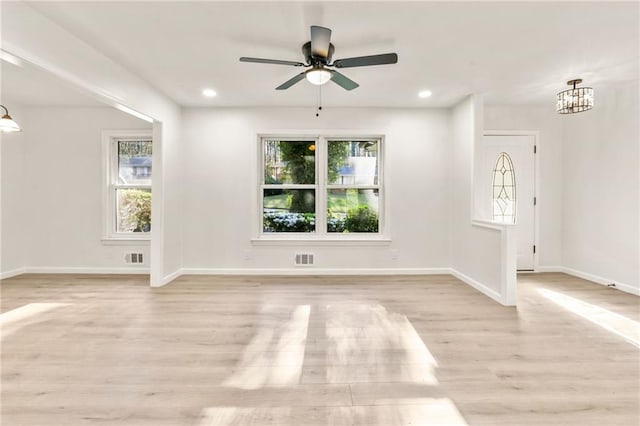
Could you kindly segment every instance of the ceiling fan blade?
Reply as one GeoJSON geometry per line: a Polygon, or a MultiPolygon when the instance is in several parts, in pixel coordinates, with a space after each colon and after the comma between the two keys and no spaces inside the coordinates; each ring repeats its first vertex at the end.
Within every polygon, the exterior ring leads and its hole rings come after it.
{"type": "Polygon", "coordinates": [[[359,84],[340,73],[334,70],[331,71],[332,75],[331,80],[335,83],[347,90],[352,90],[360,86],[359,84]]]}
{"type": "Polygon", "coordinates": [[[318,26],[311,26],[311,52],[312,56],[321,57],[326,59],[329,54],[329,50],[331,35],[331,30],[327,28],[318,26]]]}
{"type": "Polygon", "coordinates": [[[398,62],[398,57],[396,53],[389,53],[385,54],[366,56],[349,58],[337,60],[331,65],[338,68],[345,68],[376,65],[390,64],[394,64],[398,62]]]}
{"type": "Polygon", "coordinates": [[[305,78],[305,72],[302,72],[284,83],[277,87],[276,90],[284,90],[289,88],[292,86],[305,78]]]}
{"type": "Polygon", "coordinates": [[[247,57],[240,57],[240,62],[251,62],[255,63],[274,64],[280,65],[301,66],[305,66],[305,64],[300,62],[289,61],[279,60],[266,59],[247,57]]]}

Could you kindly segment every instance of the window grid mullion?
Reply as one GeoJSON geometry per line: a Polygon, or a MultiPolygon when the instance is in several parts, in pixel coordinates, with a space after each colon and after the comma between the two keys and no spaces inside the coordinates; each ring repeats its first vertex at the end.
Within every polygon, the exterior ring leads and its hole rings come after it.
{"type": "Polygon", "coordinates": [[[263,184],[262,183],[261,188],[266,189],[316,189],[317,185],[309,184],[263,184]]]}
{"type": "Polygon", "coordinates": [[[328,190],[333,189],[344,189],[342,190],[349,189],[379,189],[381,185],[326,185],[326,189],[328,190]]]}
{"type": "Polygon", "coordinates": [[[327,212],[326,193],[325,187],[326,183],[327,157],[327,146],[326,139],[318,136],[317,143],[316,141],[317,147],[316,151],[318,156],[317,161],[317,176],[316,181],[318,188],[316,191],[316,235],[326,235],[327,212]]]}

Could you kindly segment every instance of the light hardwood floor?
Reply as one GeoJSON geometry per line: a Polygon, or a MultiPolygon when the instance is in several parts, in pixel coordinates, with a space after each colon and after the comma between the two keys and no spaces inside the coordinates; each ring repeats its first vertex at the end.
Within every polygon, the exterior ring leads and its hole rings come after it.
{"type": "Polygon", "coordinates": [[[640,298],[558,273],[520,276],[518,308],[504,308],[451,276],[405,277],[182,277],[165,288],[149,289],[145,277],[114,276],[27,275],[1,281],[2,343],[1,425],[395,425],[526,425],[639,425],[639,349],[637,345],[640,298]]]}

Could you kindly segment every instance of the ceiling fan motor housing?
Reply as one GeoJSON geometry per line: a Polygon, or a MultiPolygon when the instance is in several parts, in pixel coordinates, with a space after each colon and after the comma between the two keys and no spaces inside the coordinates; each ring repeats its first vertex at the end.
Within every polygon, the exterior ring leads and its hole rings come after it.
{"type": "Polygon", "coordinates": [[[313,56],[311,53],[311,42],[309,41],[302,46],[302,52],[305,58],[306,63],[312,65],[326,65],[331,62],[332,56],[335,49],[332,43],[329,44],[328,55],[326,58],[318,56],[313,56]]]}

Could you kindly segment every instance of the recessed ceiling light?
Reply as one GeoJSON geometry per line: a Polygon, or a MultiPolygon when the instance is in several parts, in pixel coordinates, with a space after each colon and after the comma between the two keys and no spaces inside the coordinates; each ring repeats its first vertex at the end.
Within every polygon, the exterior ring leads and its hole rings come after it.
{"type": "Polygon", "coordinates": [[[421,98],[427,98],[431,96],[432,94],[433,93],[429,90],[423,90],[418,93],[418,96],[421,98]]]}
{"type": "Polygon", "coordinates": [[[217,92],[215,90],[209,89],[204,89],[202,92],[202,93],[205,97],[209,97],[211,98],[217,96],[217,92]]]}

